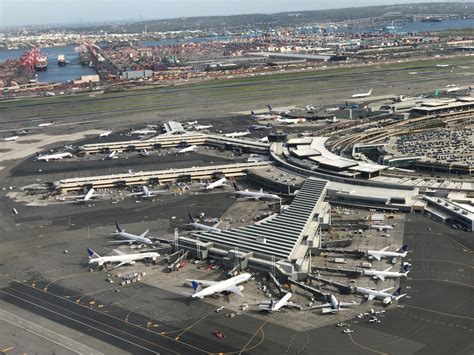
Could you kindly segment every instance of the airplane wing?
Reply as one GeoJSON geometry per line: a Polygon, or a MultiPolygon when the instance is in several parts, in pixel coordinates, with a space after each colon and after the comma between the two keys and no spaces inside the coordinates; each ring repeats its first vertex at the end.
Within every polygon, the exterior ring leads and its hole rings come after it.
{"type": "Polygon", "coordinates": [[[117,249],[114,249],[114,252],[118,255],[126,255],[124,253],[117,249]]]}
{"type": "Polygon", "coordinates": [[[383,271],[385,272],[390,271],[393,267],[394,266],[392,266],[388,267],[388,268],[383,271]]]}
{"type": "Polygon", "coordinates": [[[131,261],[125,261],[121,262],[115,266],[114,265],[114,269],[124,265],[130,262],[131,261]]]}
{"type": "Polygon", "coordinates": [[[217,228],[221,222],[222,221],[219,221],[212,226],[213,228],[217,228]]]}
{"type": "Polygon", "coordinates": [[[375,295],[373,294],[369,294],[368,297],[368,302],[371,302],[375,297],[375,295]]]}
{"type": "Polygon", "coordinates": [[[358,305],[360,305],[354,302],[339,302],[339,305],[342,307],[349,307],[358,305]]]}
{"type": "Polygon", "coordinates": [[[130,193],[126,195],[128,196],[136,196],[143,195],[143,192],[134,192],[136,193],[130,193]]]}
{"type": "Polygon", "coordinates": [[[394,288],[392,287],[388,287],[390,288],[383,289],[379,292],[386,292],[394,288]]]}
{"type": "Polygon", "coordinates": [[[338,311],[337,309],[333,309],[332,307],[325,307],[321,309],[321,313],[324,314],[334,313],[338,311]]]}
{"type": "Polygon", "coordinates": [[[379,252],[381,252],[386,251],[389,247],[388,245],[387,247],[380,249],[379,252]]]}
{"type": "Polygon", "coordinates": [[[237,286],[232,286],[234,287],[230,287],[226,289],[225,290],[225,291],[229,291],[234,293],[241,297],[245,297],[244,296],[241,291],[239,287],[237,286]]]}
{"type": "Polygon", "coordinates": [[[375,276],[382,281],[385,281],[385,277],[383,275],[377,274],[375,276]]]}
{"type": "Polygon", "coordinates": [[[285,305],[286,307],[290,307],[300,309],[300,311],[303,307],[302,305],[295,303],[291,302],[287,302],[285,305]]]}
{"type": "Polygon", "coordinates": [[[310,307],[312,308],[310,309],[315,309],[324,308],[331,307],[331,304],[330,303],[326,303],[324,304],[310,307]]]}
{"type": "Polygon", "coordinates": [[[137,240],[133,240],[129,239],[127,240],[123,239],[125,240],[119,240],[109,241],[109,243],[114,244],[133,243],[137,242],[137,240]]]}
{"type": "Polygon", "coordinates": [[[219,282],[214,281],[202,280],[197,280],[187,279],[186,281],[190,282],[194,282],[193,281],[199,284],[206,286],[211,286],[218,283],[219,282]]]}
{"type": "Polygon", "coordinates": [[[371,256],[375,258],[375,259],[379,261],[381,260],[381,256],[379,254],[373,253],[369,255],[371,255],[371,256]]]}

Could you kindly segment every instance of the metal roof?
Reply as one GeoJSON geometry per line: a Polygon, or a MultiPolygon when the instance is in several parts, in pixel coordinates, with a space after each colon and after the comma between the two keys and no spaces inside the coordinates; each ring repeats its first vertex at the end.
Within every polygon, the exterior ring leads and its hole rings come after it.
{"type": "Polygon", "coordinates": [[[327,182],[310,177],[305,181],[300,190],[289,207],[279,214],[260,223],[239,228],[235,228],[226,230],[194,233],[193,235],[201,240],[210,241],[222,245],[235,248],[236,247],[242,250],[276,257],[280,259],[290,259],[295,249],[300,243],[304,233],[310,223],[313,219],[318,206],[325,196],[327,182]]]}

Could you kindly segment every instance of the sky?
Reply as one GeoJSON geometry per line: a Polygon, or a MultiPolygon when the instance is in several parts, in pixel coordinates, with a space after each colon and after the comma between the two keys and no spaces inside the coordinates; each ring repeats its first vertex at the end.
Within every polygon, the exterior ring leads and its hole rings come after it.
{"type": "MultiPolygon", "coordinates": [[[[0,27],[8,27],[24,25],[81,23],[116,21],[134,21],[195,16],[224,15],[259,13],[271,13],[291,11],[316,10],[363,6],[408,3],[436,2],[433,0],[334,0],[330,1],[324,0],[0,0],[0,27]]],[[[463,0],[446,0],[442,2],[458,2],[463,0]]]]}

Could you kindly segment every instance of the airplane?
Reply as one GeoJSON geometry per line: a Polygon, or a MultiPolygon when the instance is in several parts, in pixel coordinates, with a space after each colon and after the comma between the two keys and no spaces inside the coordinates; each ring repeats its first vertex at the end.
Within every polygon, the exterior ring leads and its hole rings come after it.
{"type": "Polygon", "coordinates": [[[370,225],[370,228],[377,229],[375,230],[382,231],[394,229],[394,226],[390,225],[370,225]]]}
{"type": "Polygon", "coordinates": [[[272,129],[274,127],[272,127],[269,122],[267,125],[251,125],[248,129],[249,131],[264,130],[272,129]]]}
{"type": "Polygon", "coordinates": [[[332,112],[340,110],[340,109],[337,105],[336,107],[326,108],[327,113],[328,112],[332,112]]]}
{"type": "Polygon", "coordinates": [[[235,190],[234,195],[245,198],[250,199],[258,200],[262,199],[273,200],[279,200],[280,202],[280,198],[278,195],[274,194],[264,193],[262,188],[258,192],[256,191],[249,191],[248,189],[242,190],[239,189],[237,185],[234,182],[233,185],[235,190]]]}
{"type": "Polygon", "coordinates": [[[113,132],[110,130],[109,130],[101,133],[100,133],[98,137],[100,138],[107,137],[113,132]]]}
{"type": "Polygon", "coordinates": [[[351,97],[354,98],[362,98],[366,97],[371,96],[372,92],[372,89],[370,89],[369,92],[365,93],[361,93],[352,95],[351,97]]]}
{"type": "Polygon", "coordinates": [[[106,155],[102,158],[103,162],[105,160],[110,160],[117,159],[120,157],[117,155],[117,151],[113,150],[115,151],[113,151],[106,155]]]}
{"type": "Polygon", "coordinates": [[[211,128],[213,128],[212,122],[211,124],[207,125],[196,125],[194,126],[194,130],[198,131],[203,130],[207,130],[211,128]]]}
{"type": "Polygon", "coordinates": [[[55,123],[52,121],[45,123],[41,123],[37,126],[40,127],[48,127],[53,125],[55,123]]]}
{"type": "Polygon", "coordinates": [[[274,121],[284,124],[293,124],[302,123],[306,122],[306,119],[302,118],[279,118],[274,121]]]}
{"type": "Polygon", "coordinates": [[[378,280],[385,281],[387,277],[388,278],[396,278],[403,277],[407,278],[407,276],[410,270],[405,267],[405,272],[393,272],[389,271],[394,267],[392,266],[384,270],[378,270],[370,269],[368,270],[364,269],[363,271],[363,275],[366,276],[371,276],[375,279],[380,279],[378,280]]]}
{"type": "Polygon", "coordinates": [[[455,92],[460,90],[461,89],[457,86],[453,87],[451,87],[446,89],[446,93],[455,92]]]}
{"type": "Polygon", "coordinates": [[[250,134],[251,133],[248,129],[247,131],[240,132],[236,132],[228,133],[224,134],[225,137],[234,138],[246,136],[250,134]]]}
{"type": "Polygon", "coordinates": [[[92,199],[93,197],[93,196],[97,197],[95,194],[94,196],[95,191],[94,188],[92,188],[88,190],[87,187],[84,187],[84,191],[83,194],[72,196],[68,196],[65,198],[70,199],[75,199],[77,203],[78,202],[86,202],[92,199]]]}
{"type": "Polygon", "coordinates": [[[273,300],[262,302],[259,306],[259,310],[261,311],[265,311],[270,313],[279,311],[283,307],[292,307],[300,309],[302,308],[301,305],[297,304],[294,303],[289,301],[292,296],[292,293],[288,293],[275,303],[273,300]]]}
{"type": "Polygon", "coordinates": [[[147,149],[142,149],[139,153],[140,156],[145,157],[149,156],[150,154],[147,149]]]}
{"type": "Polygon", "coordinates": [[[436,67],[449,67],[449,64],[436,64],[436,67]]]}
{"type": "Polygon", "coordinates": [[[190,152],[195,152],[197,149],[197,145],[192,145],[181,149],[177,151],[177,154],[182,154],[190,152]]]}
{"type": "Polygon", "coordinates": [[[187,224],[195,229],[201,230],[209,232],[214,232],[212,231],[218,232],[221,230],[217,228],[217,227],[219,223],[214,224],[213,226],[209,226],[195,221],[196,220],[192,217],[191,213],[188,212],[188,215],[191,223],[187,224]]]}
{"type": "Polygon", "coordinates": [[[336,117],[335,115],[333,118],[329,118],[325,120],[327,123],[337,123],[339,121],[336,117]]]}
{"type": "Polygon", "coordinates": [[[264,137],[256,140],[259,142],[262,143],[268,143],[269,141],[269,140],[268,136],[266,136],[264,137]]]}
{"type": "Polygon", "coordinates": [[[288,110],[277,110],[273,109],[271,105],[269,104],[267,104],[267,106],[270,112],[280,115],[280,114],[284,114],[288,113],[288,110]]]}
{"type": "Polygon", "coordinates": [[[152,252],[129,254],[125,254],[118,250],[114,251],[119,255],[107,256],[102,257],[93,251],[92,249],[88,248],[87,250],[89,257],[89,265],[94,265],[102,266],[108,263],[119,263],[113,268],[116,268],[125,265],[134,265],[136,261],[150,259],[154,261],[161,255],[156,252],[152,252]]]}
{"type": "Polygon", "coordinates": [[[274,120],[278,118],[281,118],[281,116],[277,114],[257,114],[253,111],[251,111],[251,114],[253,118],[260,120],[274,120]]]}
{"type": "Polygon", "coordinates": [[[385,257],[389,258],[398,257],[402,257],[402,258],[406,257],[407,253],[407,245],[404,245],[395,252],[385,251],[390,247],[388,246],[377,251],[369,250],[367,251],[367,255],[369,258],[373,258],[379,261],[383,258],[385,257]]]}
{"type": "Polygon", "coordinates": [[[215,188],[227,186],[226,181],[228,180],[224,177],[220,179],[211,183],[210,184],[207,180],[204,189],[205,190],[211,190],[215,188]]]}
{"type": "Polygon", "coordinates": [[[122,240],[116,241],[112,241],[108,243],[126,243],[131,244],[135,243],[148,245],[152,245],[153,243],[151,239],[146,237],[147,233],[148,235],[149,230],[147,230],[141,234],[140,235],[136,235],[126,232],[125,229],[121,228],[119,224],[115,222],[116,227],[116,231],[112,233],[114,234],[113,235],[122,240]]]}
{"type": "Polygon", "coordinates": [[[64,158],[71,158],[74,156],[69,152],[61,152],[63,153],[58,153],[41,155],[37,155],[36,160],[37,161],[45,161],[47,162],[51,160],[60,160],[64,158]]]}
{"type": "Polygon", "coordinates": [[[5,138],[4,137],[4,141],[15,141],[20,137],[16,135],[17,136],[13,136],[5,138]]]}
{"type": "Polygon", "coordinates": [[[392,287],[380,290],[374,290],[367,288],[360,287],[356,287],[356,293],[362,294],[363,296],[367,298],[369,303],[376,298],[381,299],[384,305],[389,305],[393,300],[397,301],[407,295],[405,294],[400,295],[401,288],[399,288],[392,294],[386,292],[394,287],[392,287]]]}
{"type": "Polygon", "coordinates": [[[157,131],[154,129],[140,129],[138,130],[133,130],[129,133],[131,134],[134,135],[144,135],[157,134],[157,131]]]}
{"type": "Polygon", "coordinates": [[[240,284],[249,280],[253,276],[249,273],[244,273],[239,275],[238,275],[222,281],[193,280],[188,279],[192,284],[194,292],[191,296],[193,298],[197,298],[202,299],[206,296],[210,296],[216,293],[225,292],[225,291],[234,293],[242,297],[243,297],[242,291],[244,286],[237,286],[240,284]],[[206,288],[202,289],[201,285],[207,286],[206,288]]]}
{"type": "Polygon", "coordinates": [[[150,198],[155,196],[159,193],[163,193],[168,191],[166,190],[160,190],[150,191],[146,186],[142,186],[142,191],[138,192],[131,193],[126,196],[137,196],[143,198],[150,198]]]}
{"type": "Polygon", "coordinates": [[[197,125],[198,122],[196,121],[191,121],[187,122],[187,125],[191,126],[196,125],[197,125]]]}
{"type": "Polygon", "coordinates": [[[321,308],[321,310],[322,314],[337,313],[337,312],[347,310],[347,307],[352,307],[357,305],[358,304],[354,301],[350,302],[341,302],[337,300],[335,296],[331,294],[330,298],[330,302],[317,306],[311,308],[321,308]]]}

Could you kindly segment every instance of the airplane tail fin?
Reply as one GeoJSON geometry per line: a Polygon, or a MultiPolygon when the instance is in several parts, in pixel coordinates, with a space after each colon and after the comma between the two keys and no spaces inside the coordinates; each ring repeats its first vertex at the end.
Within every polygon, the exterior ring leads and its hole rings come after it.
{"type": "Polygon", "coordinates": [[[240,191],[240,190],[236,184],[235,181],[233,184],[235,191],[240,191]]]}
{"type": "Polygon", "coordinates": [[[401,288],[399,287],[393,294],[393,296],[398,297],[399,297],[401,292],[401,288]]]}
{"type": "Polygon", "coordinates": [[[252,115],[255,115],[255,112],[254,111],[250,111],[252,115]]]}
{"type": "Polygon", "coordinates": [[[407,252],[408,246],[407,244],[404,245],[397,251],[402,252],[407,252]]]}
{"type": "Polygon", "coordinates": [[[191,223],[194,223],[195,221],[190,212],[188,212],[188,215],[191,223]]]}
{"type": "Polygon", "coordinates": [[[93,259],[101,257],[97,254],[97,253],[92,250],[93,249],[88,248],[87,251],[90,259],[93,259]]]}
{"type": "Polygon", "coordinates": [[[116,228],[116,232],[124,232],[124,228],[123,230],[117,222],[115,222],[116,228]]]}
{"type": "Polygon", "coordinates": [[[271,299],[269,305],[269,306],[270,311],[273,307],[274,303],[273,299],[271,299]]]}
{"type": "Polygon", "coordinates": [[[272,111],[272,108],[270,104],[267,104],[268,109],[271,111],[272,111]]]}
{"type": "Polygon", "coordinates": [[[199,285],[196,281],[192,281],[192,287],[194,291],[194,293],[197,293],[202,289],[200,283],[199,285]]]}
{"type": "Polygon", "coordinates": [[[370,96],[372,93],[373,89],[370,89],[368,93],[370,96]]]}

